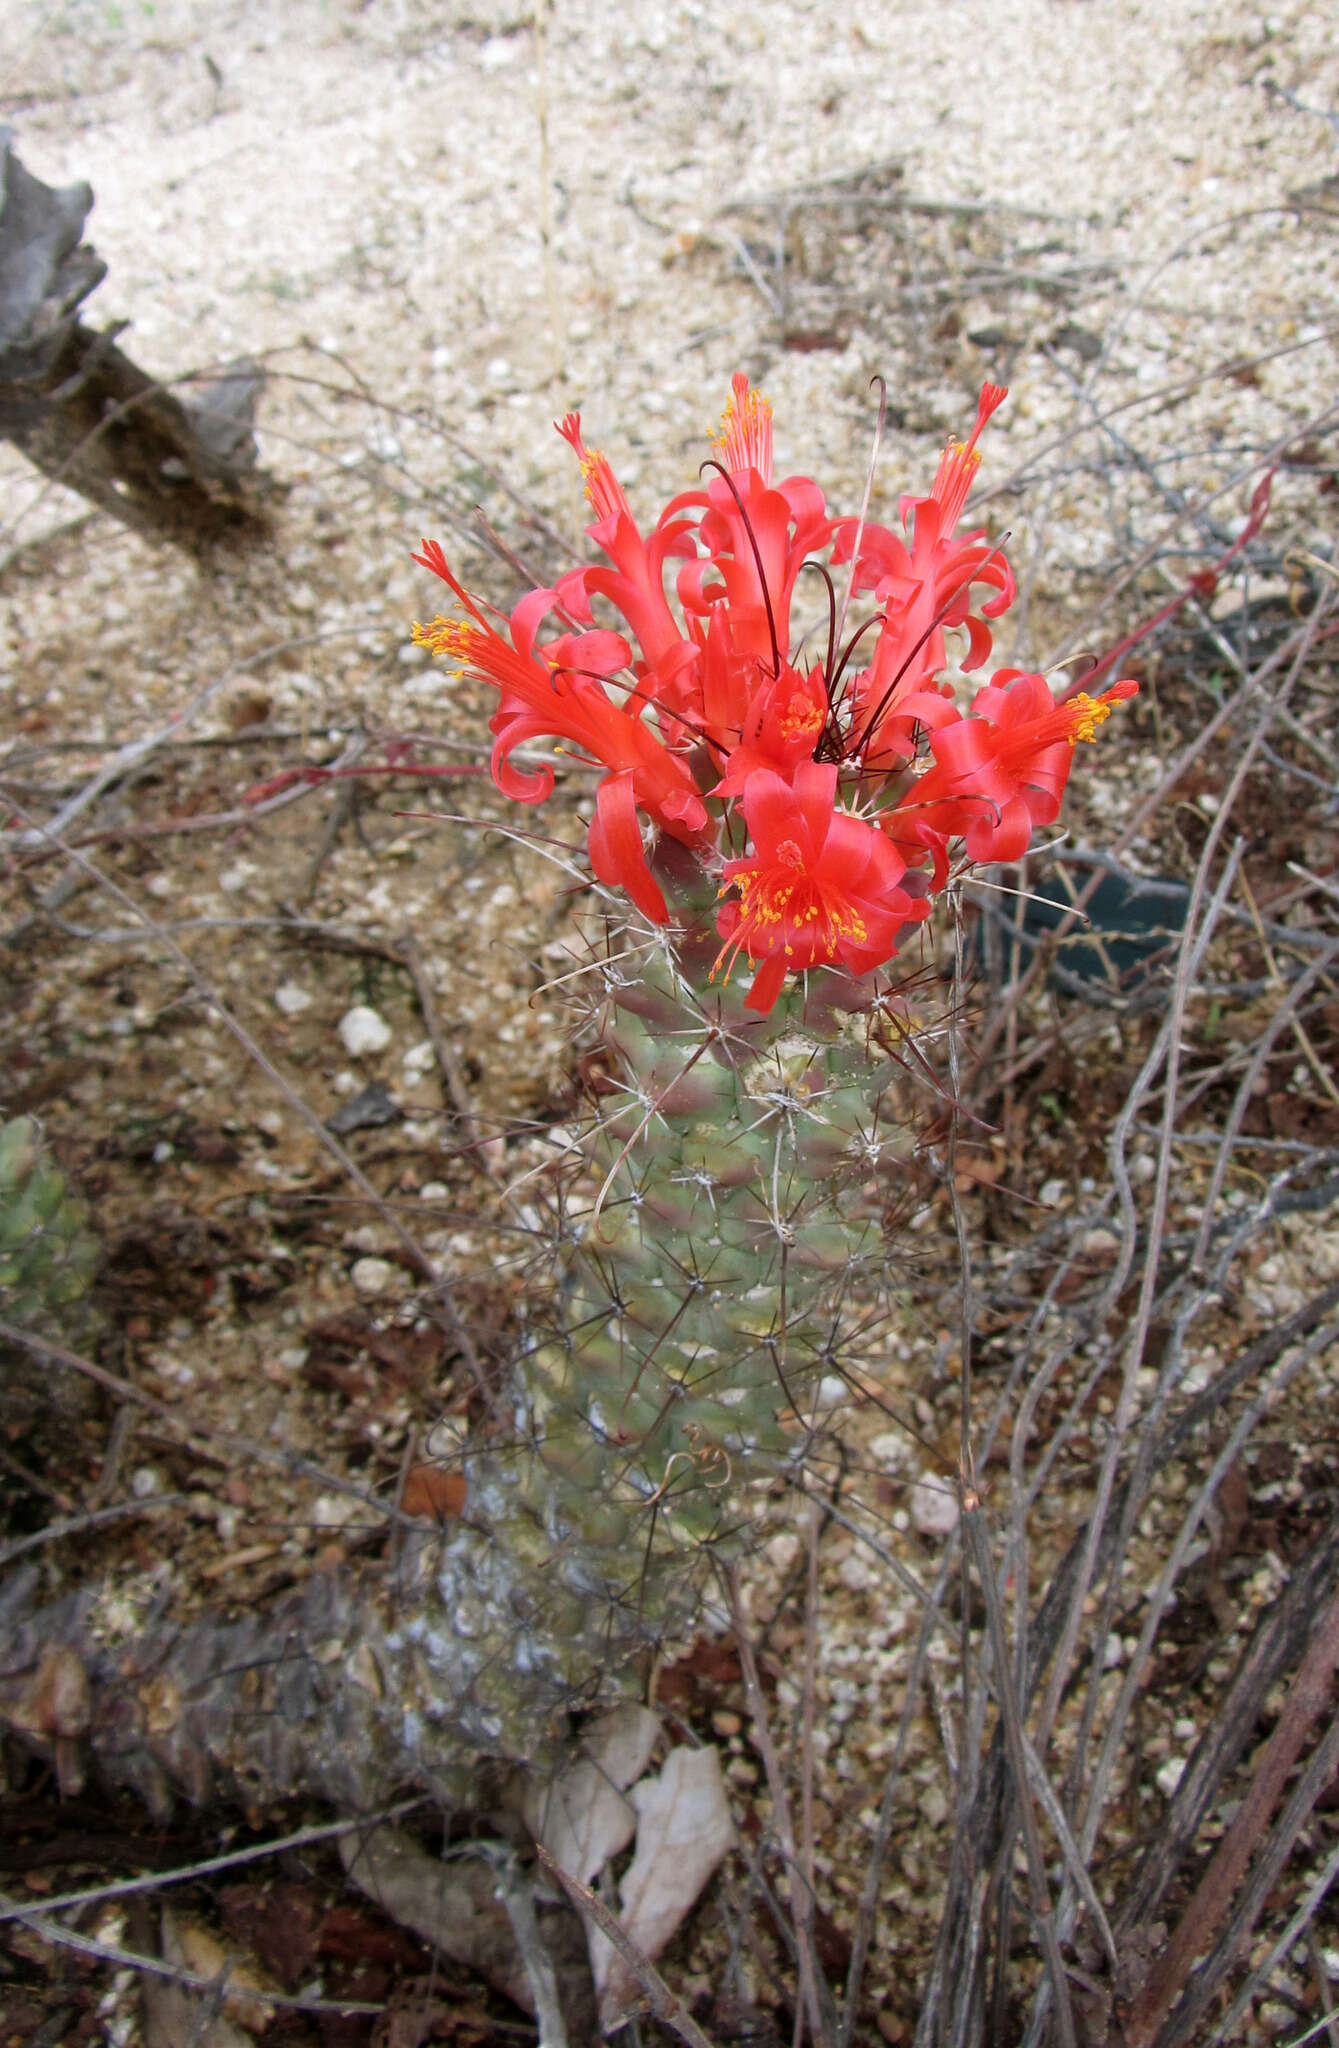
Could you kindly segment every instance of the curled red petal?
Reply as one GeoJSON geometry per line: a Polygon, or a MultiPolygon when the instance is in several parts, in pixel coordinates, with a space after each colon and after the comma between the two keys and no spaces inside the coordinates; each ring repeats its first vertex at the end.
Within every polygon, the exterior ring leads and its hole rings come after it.
{"type": "Polygon", "coordinates": [[[623,773],[605,778],[597,791],[595,815],[588,831],[588,847],[594,873],[609,886],[620,887],[653,923],[668,924],[669,915],[665,900],[647,865],[638,821],[633,774],[623,773]]]}

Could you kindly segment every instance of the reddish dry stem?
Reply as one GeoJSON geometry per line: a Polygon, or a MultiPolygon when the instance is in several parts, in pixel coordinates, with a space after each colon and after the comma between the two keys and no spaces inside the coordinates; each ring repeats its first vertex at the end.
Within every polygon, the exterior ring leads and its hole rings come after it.
{"type": "Polygon", "coordinates": [[[1311,1728],[1329,1704],[1334,1671],[1339,1659],[1339,1597],[1337,1593],[1323,1616],[1273,1733],[1260,1752],[1247,1794],[1168,1945],[1135,2005],[1125,2029],[1126,2048],[1150,2048],[1199,1955],[1207,1949],[1229,1910],[1231,1901],[1274,1811],[1311,1728]]]}

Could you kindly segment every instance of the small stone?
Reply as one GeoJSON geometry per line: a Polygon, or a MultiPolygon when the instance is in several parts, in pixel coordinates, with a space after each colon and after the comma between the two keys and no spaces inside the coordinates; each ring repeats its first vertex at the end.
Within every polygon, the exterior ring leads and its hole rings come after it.
{"type": "Polygon", "coordinates": [[[937,1828],[942,1826],[948,1815],[949,1809],[947,1797],[942,1787],[937,1783],[932,1782],[921,1790],[918,1801],[920,1813],[930,1826],[937,1828]]]}
{"type": "Polygon", "coordinates": [[[355,1261],[350,1272],[351,1283],[359,1293],[374,1297],[386,1293],[395,1277],[395,1268],[388,1260],[374,1256],[364,1256],[355,1261]]]}
{"type": "Polygon", "coordinates": [[[952,1484],[935,1473],[924,1472],[911,1490],[909,1505],[910,1520],[914,1529],[924,1537],[947,1538],[956,1528],[959,1517],[958,1501],[952,1484]]]}
{"type": "Polygon", "coordinates": [[[338,1031],[347,1052],[355,1058],[382,1051],[390,1044],[392,1036],[390,1027],[377,1011],[366,1005],[357,1005],[350,1009],[339,1022],[338,1031]]]}
{"type": "Polygon", "coordinates": [[[379,1082],[374,1081],[337,1109],[327,1121],[327,1128],[339,1136],[364,1128],[378,1128],[398,1119],[403,1113],[386,1088],[379,1082]]]}
{"type": "Polygon", "coordinates": [[[1185,1759],[1172,1756],[1165,1761],[1155,1775],[1155,1783],[1166,1798],[1170,1799],[1176,1791],[1186,1766],[1185,1759]]]}
{"type": "Polygon", "coordinates": [[[1038,1198],[1041,1203],[1048,1207],[1055,1207],[1063,1202],[1068,1192],[1068,1183],[1062,1179],[1054,1178],[1048,1180],[1040,1187],[1038,1198]]]}
{"type": "Polygon", "coordinates": [[[284,983],[275,990],[274,1000],[276,1005],[285,1016],[295,1016],[309,1007],[313,999],[310,993],[293,983],[284,983]]]}
{"type": "Polygon", "coordinates": [[[342,1494],[328,1493],[317,1496],[313,1506],[313,1522],[318,1529],[338,1529],[346,1527],[359,1516],[360,1505],[355,1499],[342,1494]]]}
{"type": "Polygon", "coordinates": [[[791,1569],[799,1555],[802,1547],[799,1537],[790,1532],[781,1531],[764,1545],[764,1554],[771,1566],[780,1573],[791,1569]]]}

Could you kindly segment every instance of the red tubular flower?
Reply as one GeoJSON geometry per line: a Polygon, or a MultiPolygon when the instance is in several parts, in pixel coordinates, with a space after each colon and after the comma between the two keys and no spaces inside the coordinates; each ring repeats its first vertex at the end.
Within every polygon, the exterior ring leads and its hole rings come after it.
{"type": "Polygon", "coordinates": [[[575,672],[533,652],[533,624],[554,606],[553,592],[531,592],[512,613],[510,640],[497,631],[453,575],[438,544],[426,542],[416,559],[443,578],[470,615],[467,621],[434,620],[428,627],[414,625],[414,641],[448,657],[462,670],[498,688],[500,707],[489,722],[495,737],[491,766],[498,788],[519,802],[542,802],[554,788],[553,770],[544,765],[528,776],[512,767],[509,754],[522,741],[542,736],[570,740],[609,771],[597,792],[596,813],[587,837],[593,867],[600,880],[620,885],[653,922],[668,923],[669,911],[646,863],[636,819],[637,808],[685,845],[705,847],[713,837],[706,811],[683,755],[670,751],[644,721],[613,702],[598,677],[628,663],[631,651],[618,635],[581,635],[578,648],[597,640],[602,664],[594,673],[575,672]]]}
{"type": "Polygon", "coordinates": [[[559,606],[579,624],[591,623],[591,594],[604,596],[622,613],[646,663],[668,677],[696,660],[696,650],[669,608],[664,591],[664,564],[672,556],[695,553],[691,519],[673,517],[674,506],[666,509],[649,540],[643,537],[607,459],[585,448],[581,437],[579,413],[567,414],[557,429],[578,455],[589,501],[598,516],[586,532],[609,558],[613,568],[593,566],[572,570],[558,580],[556,595],[559,606]]]}
{"type": "Polygon", "coordinates": [[[703,489],[683,494],[666,506],[665,520],[699,507],[695,525],[703,553],[687,561],[677,577],[677,593],[687,615],[707,618],[723,611],[728,618],[731,647],[776,671],[789,650],[789,617],[795,584],[804,562],[827,543],[832,531],[822,491],[810,477],[791,477],[773,486],[771,406],[740,371],[733,379],[732,395],[715,442],[721,471],[703,489]]]}
{"type": "MultiPolygon", "coordinates": [[[[976,440],[1007,394],[1005,387],[987,383],[981,391],[976,421],[967,441],[947,446],[928,497],[902,497],[898,512],[910,542],[881,526],[867,524],[860,532],[854,591],[872,590],[886,622],[868,669],[854,681],[850,720],[863,759],[890,755],[906,759],[905,730],[897,725],[901,697],[917,692],[945,665],[944,629],[966,625],[970,643],[963,668],[977,667],[988,655],[993,640],[987,622],[1005,611],[1015,596],[1014,575],[998,549],[987,546],[980,531],[957,537],[956,529],[981,460],[976,440]],[[996,592],[974,613],[973,594],[979,584],[996,592]]],[[[833,565],[849,560],[857,538],[857,521],[844,519],[834,527],[833,565]]]]}
{"type": "Polygon", "coordinates": [[[904,926],[928,914],[929,902],[901,888],[906,863],[878,828],[835,808],[837,767],[808,761],[797,766],[791,782],[764,768],[748,775],[741,804],[754,849],[752,855],[725,863],[724,876],[740,893],[718,913],[718,930],[724,942],[713,972],[742,952],[758,967],[745,1006],[764,1014],[773,1007],[787,972],[840,963],[856,974],[868,972],[891,957],[904,926]]]}
{"type": "Polygon", "coordinates": [[[704,482],[667,502],[653,528],[643,534],[608,461],[585,446],[575,412],[557,427],[578,457],[594,519],[588,531],[607,559],[528,593],[507,617],[471,599],[433,542],[416,558],[449,584],[462,616],[415,628],[415,639],[498,690],[491,771],[504,794],[535,804],[553,791],[553,769],[519,770],[511,758],[522,741],[553,737],[603,771],[587,842],[594,871],[660,924],[670,915],[642,844],[645,824],[679,842],[711,873],[723,828],[746,852],[725,864],[718,969],[743,953],[756,968],[748,1006],[769,1011],[789,971],[836,965],[863,974],[891,958],[904,928],[928,914],[928,892],[944,884],[955,840],[973,860],[1013,859],[1056,813],[1078,739],[1088,739],[1133,683],[1056,704],[1043,676],[1000,670],[964,718],[943,675],[946,630],[966,627],[968,668],[983,662],[991,646],[990,623],[1014,597],[1013,574],[981,532],[956,533],[980,459],[976,442],[1006,393],[987,383],[968,439],[946,448],[929,495],[899,501],[900,532],[829,517],[820,487],[804,475],[774,482],[771,407],[738,373],[704,482]],[[827,659],[815,663],[790,644],[790,614],[800,570],[830,545],[833,564],[854,561],[853,591],[874,594],[878,607],[839,649],[833,580],[827,659]],[[839,776],[852,807],[838,808],[839,776]]]}
{"type": "Polygon", "coordinates": [[[935,850],[940,867],[948,837],[964,836],[967,856],[974,861],[1012,861],[1024,854],[1035,828],[1056,818],[1078,741],[1093,740],[1114,704],[1137,695],[1138,684],[1127,679],[1111,686],[1095,699],[1083,693],[1057,704],[1044,676],[1005,668],[974,697],[971,716],[941,726],[929,736],[934,765],[912,785],[888,820],[888,829],[902,844],[920,844],[935,850]]]}

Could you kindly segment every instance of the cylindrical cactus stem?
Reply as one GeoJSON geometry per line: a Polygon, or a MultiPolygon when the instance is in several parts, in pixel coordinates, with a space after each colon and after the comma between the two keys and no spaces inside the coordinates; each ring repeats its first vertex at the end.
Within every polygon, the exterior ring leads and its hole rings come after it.
{"type": "Polygon", "coordinates": [[[909,1148],[886,1108],[891,1063],[869,1055],[861,1027],[798,993],[782,1013],[762,1023],[665,952],[607,987],[600,1036],[616,1080],[587,1134],[577,1181],[565,1190],[566,1231],[549,1315],[537,1318],[517,1375],[519,1445],[482,1449],[469,1465],[466,1518],[422,1555],[455,1628],[436,1645],[420,1630],[421,1698],[444,1681],[481,1746],[515,1750],[563,1699],[589,1697],[640,1649],[688,1625],[711,1562],[736,1557],[756,1534],[752,1495],[802,1456],[818,1377],[840,1364],[843,1305],[856,1279],[871,1288],[886,1277],[883,1232],[866,1192],[874,1165],[909,1148]],[[470,1597],[476,1570],[488,1597],[470,1597]]]}
{"type": "Polygon", "coordinates": [[[83,1206],[67,1194],[64,1178],[54,1165],[37,1121],[22,1115],[0,1126],[0,1316],[17,1324],[29,1324],[73,1303],[85,1292],[99,1259],[96,1243],[84,1228],[83,1206]]]}

